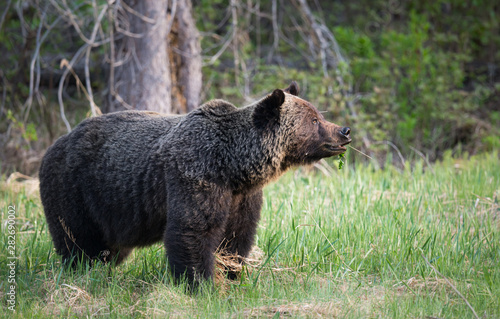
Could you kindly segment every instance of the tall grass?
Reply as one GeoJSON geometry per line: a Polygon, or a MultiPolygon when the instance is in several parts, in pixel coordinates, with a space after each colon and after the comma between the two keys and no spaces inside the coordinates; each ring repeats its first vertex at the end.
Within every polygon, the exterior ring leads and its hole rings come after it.
{"type": "MultiPolygon", "coordinates": [[[[432,167],[418,161],[402,171],[390,165],[382,170],[370,165],[345,166],[341,171],[336,170],[329,176],[319,172],[302,169],[290,172],[266,188],[262,215],[253,256],[237,281],[219,280],[214,289],[195,295],[184,294],[184,285],[174,285],[167,270],[162,244],[136,250],[124,264],[115,268],[102,265],[73,272],[64,270],[54,252],[39,199],[25,190],[17,191],[12,184],[4,182],[0,192],[0,205],[5,222],[8,205],[16,205],[17,229],[16,311],[14,317],[80,316],[147,317],[323,317],[413,317],[465,318],[474,316],[468,302],[478,315],[493,318],[500,317],[500,161],[497,153],[462,159],[454,159],[449,156],[432,167]]],[[[2,277],[0,281],[1,313],[6,317],[13,317],[7,306],[7,235],[4,221],[0,238],[0,266],[2,277]]]]}

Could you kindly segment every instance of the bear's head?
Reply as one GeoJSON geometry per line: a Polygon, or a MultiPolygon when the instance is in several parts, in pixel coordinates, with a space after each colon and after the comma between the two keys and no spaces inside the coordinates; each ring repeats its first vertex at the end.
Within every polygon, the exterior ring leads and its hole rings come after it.
{"type": "Polygon", "coordinates": [[[313,163],[323,158],[338,155],[346,151],[345,145],[351,142],[349,127],[343,127],[325,120],[324,116],[309,102],[298,97],[299,88],[295,81],[285,90],[277,89],[256,104],[253,117],[254,125],[261,130],[270,138],[276,140],[275,145],[283,151],[282,163],[287,166],[313,163]]]}

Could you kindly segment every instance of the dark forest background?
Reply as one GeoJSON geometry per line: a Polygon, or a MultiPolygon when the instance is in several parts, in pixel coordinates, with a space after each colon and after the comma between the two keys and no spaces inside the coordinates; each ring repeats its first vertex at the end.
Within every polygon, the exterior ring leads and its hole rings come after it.
{"type": "MultiPolygon", "coordinates": [[[[360,0],[354,1],[287,0],[172,0],[151,1],[53,0],[42,1],[0,0],[0,169],[3,174],[16,170],[26,174],[35,174],[44,151],[56,139],[87,117],[127,108],[147,109],[170,113],[184,113],[212,98],[224,98],[237,105],[245,105],[279,87],[285,88],[294,79],[301,88],[301,96],[315,104],[332,122],[352,127],[353,146],[372,157],[380,166],[389,163],[401,166],[404,162],[423,157],[430,161],[439,160],[448,150],[458,157],[500,149],[500,4],[493,0],[447,1],[360,0]]],[[[368,160],[359,153],[349,150],[349,161],[368,160]]]]}

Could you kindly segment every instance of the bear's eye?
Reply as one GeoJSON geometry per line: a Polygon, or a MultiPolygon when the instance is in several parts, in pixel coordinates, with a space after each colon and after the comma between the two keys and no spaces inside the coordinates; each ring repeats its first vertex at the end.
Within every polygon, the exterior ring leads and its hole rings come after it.
{"type": "Polygon", "coordinates": [[[313,124],[316,125],[319,123],[318,120],[319,119],[314,118],[312,121],[313,124]]]}

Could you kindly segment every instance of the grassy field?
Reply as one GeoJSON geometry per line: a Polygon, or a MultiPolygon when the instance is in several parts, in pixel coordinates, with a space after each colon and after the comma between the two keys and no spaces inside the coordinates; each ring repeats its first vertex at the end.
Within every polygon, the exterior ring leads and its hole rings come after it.
{"type": "Polygon", "coordinates": [[[5,317],[131,317],[230,318],[249,317],[360,318],[475,318],[500,318],[500,156],[495,153],[460,160],[449,157],[429,168],[424,162],[418,162],[402,171],[390,166],[382,170],[369,165],[345,166],[340,172],[335,168],[328,174],[303,169],[290,172],[275,183],[266,187],[263,212],[254,253],[238,281],[218,279],[214,290],[196,295],[185,295],[183,286],[172,285],[161,244],[135,251],[124,264],[116,268],[100,265],[90,270],[64,271],[51,243],[35,183],[24,183],[24,188],[17,183],[3,181],[0,190],[2,216],[0,262],[0,314],[5,317]],[[9,309],[10,277],[9,217],[15,209],[15,314],[9,309]]]}

